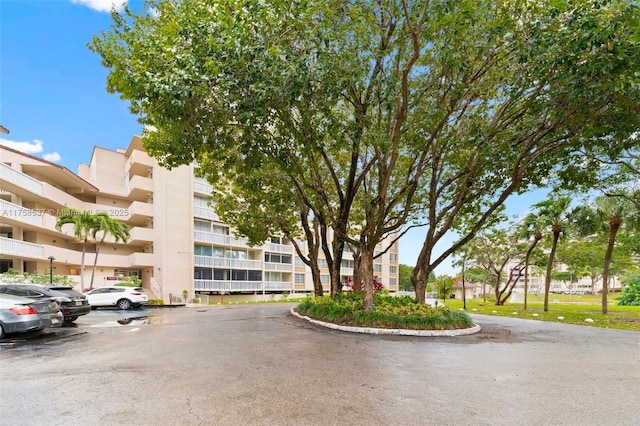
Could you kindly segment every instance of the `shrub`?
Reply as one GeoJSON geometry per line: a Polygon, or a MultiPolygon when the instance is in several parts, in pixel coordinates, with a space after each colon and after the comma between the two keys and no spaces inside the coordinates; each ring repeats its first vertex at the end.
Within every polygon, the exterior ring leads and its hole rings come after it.
{"type": "Polygon", "coordinates": [[[374,294],[374,309],[368,310],[363,309],[362,295],[358,293],[346,292],[337,294],[334,300],[328,296],[309,298],[299,305],[297,309],[301,313],[313,318],[334,323],[356,326],[383,328],[418,329],[432,329],[436,330],[466,328],[473,325],[470,317],[463,312],[453,312],[444,307],[434,308],[428,305],[419,304],[410,296],[398,297],[382,294],[374,294]]]}
{"type": "Polygon", "coordinates": [[[617,299],[618,305],[631,306],[640,306],[640,271],[632,274],[628,275],[622,279],[622,283],[625,285],[620,296],[617,299]]]}
{"type": "Polygon", "coordinates": [[[162,299],[149,299],[147,303],[150,305],[164,305],[164,300],[162,299]]]}

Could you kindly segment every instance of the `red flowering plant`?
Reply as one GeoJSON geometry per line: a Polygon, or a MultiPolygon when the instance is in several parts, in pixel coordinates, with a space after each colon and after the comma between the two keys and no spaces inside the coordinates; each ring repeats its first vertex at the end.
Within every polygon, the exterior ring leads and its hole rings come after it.
{"type": "MultiPolygon", "coordinates": [[[[353,282],[352,277],[347,277],[343,279],[343,287],[346,291],[359,292],[363,292],[363,282],[361,281],[358,283],[353,282]]],[[[374,293],[380,291],[384,289],[382,282],[378,276],[373,276],[373,289],[374,293]]]]}

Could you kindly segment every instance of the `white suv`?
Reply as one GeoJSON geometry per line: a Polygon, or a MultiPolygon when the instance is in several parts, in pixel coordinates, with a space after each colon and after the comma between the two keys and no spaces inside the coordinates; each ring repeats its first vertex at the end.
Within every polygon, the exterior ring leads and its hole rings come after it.
{"type": "Polygon", "coordinates": [[[148,302],[148,297],[142,287],[111,286],[93,289],[86,294],[88,301],[92,308],[108,306],[115,306],[120,309],[125,310],[129,309],[132,307],[139,307],[148,302]]]}

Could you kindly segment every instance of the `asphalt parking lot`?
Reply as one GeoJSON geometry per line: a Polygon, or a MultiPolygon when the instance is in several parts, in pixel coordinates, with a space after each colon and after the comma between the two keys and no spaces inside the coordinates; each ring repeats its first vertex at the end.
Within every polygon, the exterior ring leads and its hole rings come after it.
{"type": "Polygon", "coordinates": [[[250,305],[146,309],[126,311],[99,310],[77,320],[76,325],[0,343],[0,424],[15,425],[487,425],[640,425],[640,333],[508,318],[472,316],[484,329],[475,335],[452,337],[378,336],[347,333],[318,327],[288,314],[292,304],[250,305]]]}

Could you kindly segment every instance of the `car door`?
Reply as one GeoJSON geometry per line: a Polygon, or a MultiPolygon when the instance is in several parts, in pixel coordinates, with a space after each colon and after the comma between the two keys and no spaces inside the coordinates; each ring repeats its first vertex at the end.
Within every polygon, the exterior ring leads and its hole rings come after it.
{"type": "Polygon", "coordinates": [[[110,293],[109,288],[100,288],[90,291],[87,295],[88,301],[91,306],[109,306],[113,303],[111,299],[113,298],[110,293]]]}

